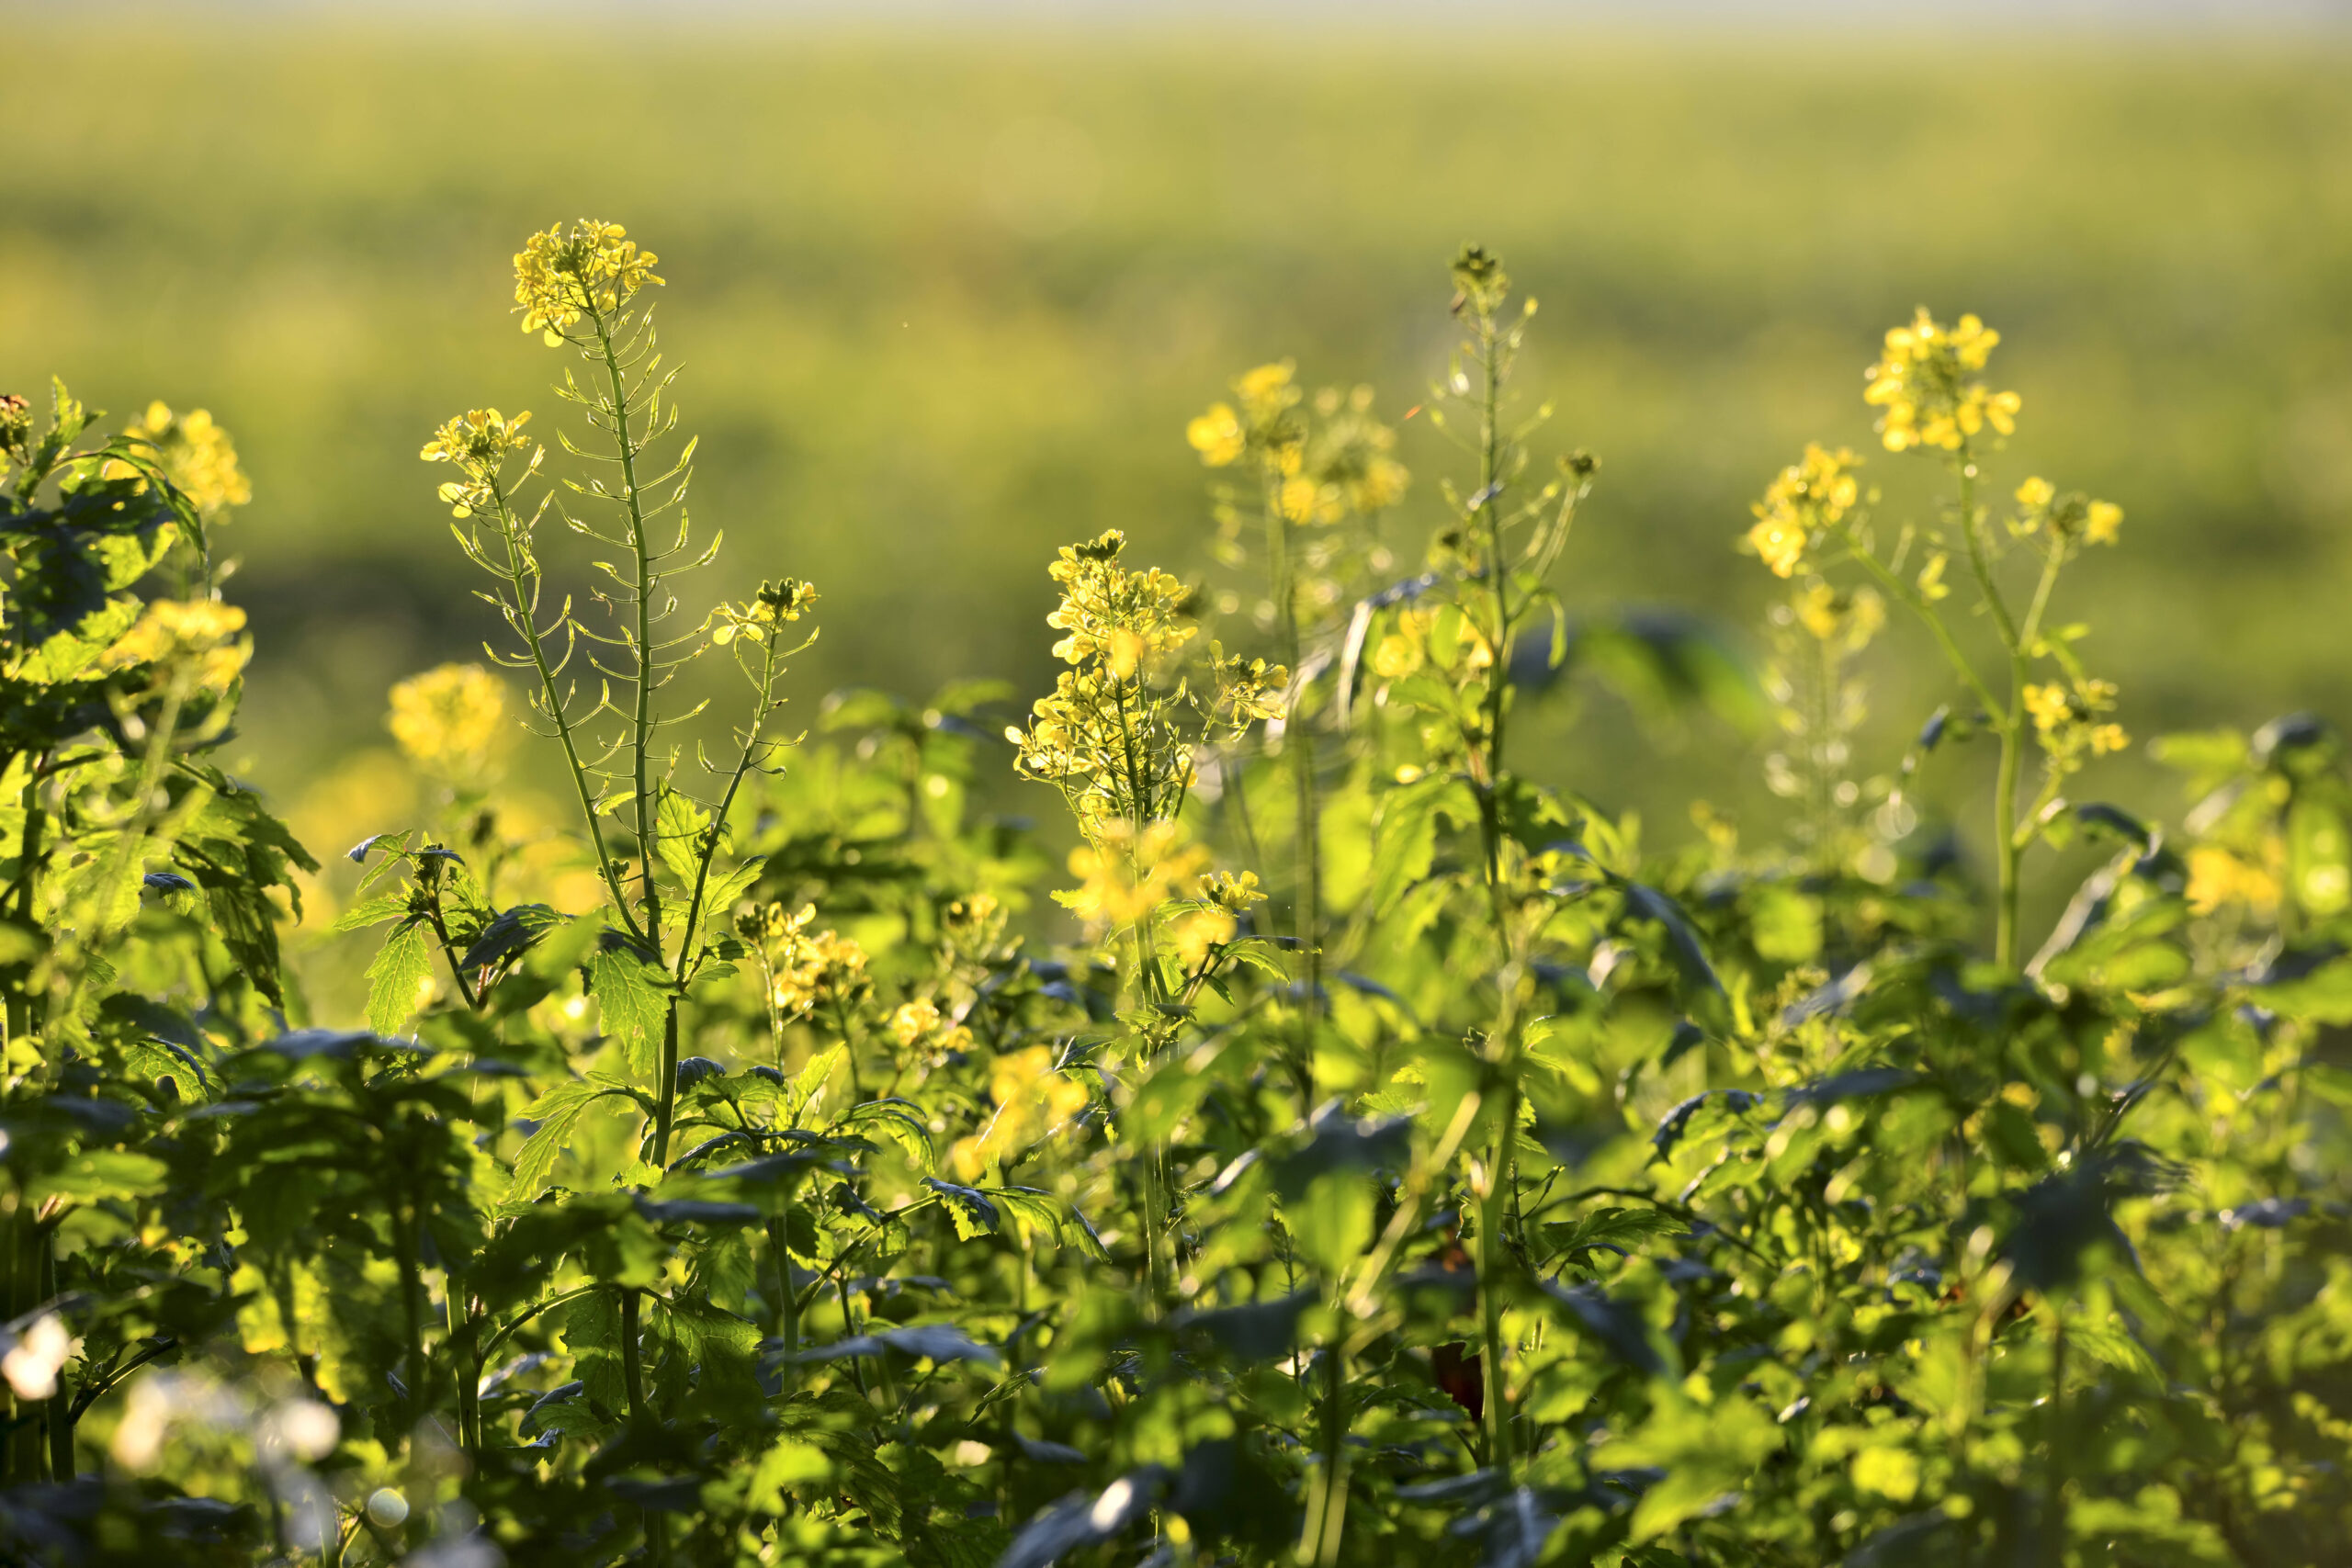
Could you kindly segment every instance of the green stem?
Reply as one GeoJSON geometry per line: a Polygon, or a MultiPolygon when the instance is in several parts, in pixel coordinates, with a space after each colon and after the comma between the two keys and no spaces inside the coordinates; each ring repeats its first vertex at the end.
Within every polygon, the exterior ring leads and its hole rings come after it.
{"type": "Polygon", "coordinates": [[[1349,1427],[1346,1385],[1347,1355],[1342,1345],[1336,1341],[1326,1348],[1320,1440],[1322,1466],[1310,1491],[1307,1537],[1298,1560],[1317,1568],[1335,1568],[1343,1539],[1350,1482],[1346,1438],[1349,1427]]]}
{"type": "Polygon", "coordinates": [[[1960,520],[1973,575],[2009,659],[2010,687],[2007,705],[1996,711],[2000,747],[1995,808],[1998,900],[1995,952],[1996,963],[2007,970],[2017,964],[2019,847],[2015,799],[2024,752],[2023,690],[2028,671],[2027,653],[2017,626],[1994,579],[1984,544],[1975,501],[1975,469],[1970,449],[1963,444],[1956,457],[1960,520]]]}
{"type": "Polygon", "coordinates": [[[616,911],[632,936],[643,938],[619,880],[617,863],[606,843],[587,769],[580,754],[575,734],[536,618],[541,580],[535,561],[520,544],[519,526],[503,490],[492,485],[493,510],[508,556],[504,573],[514,593],[514,615],[539,679],[545,709],[555,728],[575,786],[582,818],[596,855],[599,872],[613,897],[616,911]]]}
{"type": "Polygon", "coordinates": [[[787,1196],[782,1214],[769,1221],[766,1229],[777,1273],[777,1306],[773,1317],[774,1329],[783,1347],[782,1373],[787,1393],[797,1382],[797,1364],[793,1359],[799,1347],[798,1301],[793,1286],[788,1244],[790,1201],[787,1196]]]}
{"type": "MultiPolygon", "coordinates": [[[[74,1480],[75,1472],[74,1437],[75,1424],[71,1397],[61,1376],[56,1391],[47,1402],[42,1419],[48,1439],[49,1480],[60,1483],[74,1480]]],[[[56,1283],[54,1230],[42,1226],[38,1242],[39,1291],[41,1301],[54,1301],[59,1293],[56,1283]]]]}
{"type": "MultiPolygon", "coordinates": [[[[622,1286],[620,1293],[620,1324],[625,1386],[632,1428],[641,1438],[650,1432],[650,1423],[645,1394],[641,1344],[641,1296],[637,1290],[622,1286]]],[[[670,1560],[665,1517],[659,1512],[649,1507],[640,1509],[641,1529],[646,1540],[650,1562],[666,1566],[670,1560]]]]}
{"type": "Polygon", "coordinates": [[[2064,1495],[2066,1478],[2065,1386],[2067,1345],[2063,1304],[2053,1300],[2051,1303],[2056,1325],[2053,1337],[2051,1393],[2046,1415],[2047,1481],[2043,1546],[2048,1568],[2063,1568],[2066,1559],[2066,1512],[2064,1495]]]}
{"type": "Polygon", "coordinates": [[[1299,673],[1301,641],[1288,522],[1282,510],[1280,481],[1270,469],[1266,477],[1266,517],[1270,581],[1276,610],[1280,655],[1292,684],[1283,715],[1283,746],[1289,751],[1295,793],[1294,934],[1300,946],[1304,987],[1301,1004],[1301,1042],[1295,1072],[1303,1112],[1315,1104],[1314,1060],[1321,999],[1321,937],[1318,803],[1314,741],[1302,723],[1305,691],[1299,673]]]}

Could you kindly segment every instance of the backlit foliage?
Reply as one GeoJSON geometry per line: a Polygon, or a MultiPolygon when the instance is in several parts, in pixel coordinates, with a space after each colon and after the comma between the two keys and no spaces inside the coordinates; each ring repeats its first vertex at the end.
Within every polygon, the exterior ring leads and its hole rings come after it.
{"type": "Polygon", "coordinates": [[[386,748],[324,782],[304,821],[368,817],[337,929],[369,937],[364,1021],[313,1018],[277,947],[318,867],[255,795],[215,765],[255,649],[207,544],[245,482],[217,425],[161,409],[108,440],[69,394],[0,400],[0,1134],[4,1551],[38,1562],[1204,1564],[2310,1564],[2352,1535],[2345,1026],[2352,1021],[2352,781],[2337,732],[2308,716],[2156,742],[2188,793],[2179,828],[2083,794],[2131,744],[2121,694],[2080,651],[2120,507],[2005,467],[2023,401],[1981,378],[1998,335],[1972,316],[1895,328],[1853,414],[1938,488],[1926,515],[1888,500],[1833,432],[1722,525],[1777,593],[1760,682],[1697,624],[1586,603],[1562,570],[1598,461],[1539,445],[1552,411],[1519,397],[1535,311],[1492,252],[1465,246],[1451,268],[1453,350],[1424,402],[1392,425],[1369,389],[1312,390],[1289,360],[1249,369],[1182,433],[1211,479],[1208,580],[1135,560],[1114,528],[1052,560],[1051,693],[965,681],[918,705],[853,690],[785,722],[789,661],[814,637],[815,589],[781,573],[684,613],[686,573],[722,558],[685,516],[690,468],[645,299],[656,260],[608,222],[534,234],[514,262],[523,327],[576,354],[552,450],[520,414],[461,413],[423,448],[460,552],[484,574],[490,664],[444,664],[391,689],[386,748]],[[1702,805],[1690,843],[1659,848],[1630,813],[1518,765],[1524,727],[1595,678],[1646,702],[1776,721],[1763,767],[1789,818],[1757,830],[1702,805]],[[1860,755],[1867,679],[1894,658],[1932,659],[1950,693],[1902,757],[1860,755]],[[1930,822],[1922,775],[1983,771],[1989,822],[1930,822]],[[2051,930],[2023,929],[2029,877],[2076,885],[2051,930]],[[1060,806],[1045,828],[988,809],[1001,791],[1060,806]],[[1457,449],[1410,477],[1400,427],[1457,449]],[[731,724],[684,694],[705,674],[736,694],[731,724]]]}

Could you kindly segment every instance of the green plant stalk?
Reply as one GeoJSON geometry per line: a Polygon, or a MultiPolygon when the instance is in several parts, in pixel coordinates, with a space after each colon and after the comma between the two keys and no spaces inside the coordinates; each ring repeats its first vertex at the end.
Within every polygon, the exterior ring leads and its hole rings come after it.
{"type": "Polygon", "coordinates": [[[2023,758],[2023,693],[2029,661],[2016,625],[1993,577],[1982,537],[1975,500],[1975,468],[1970,448],[1963,443],[1955,457],[1961,526],[1982,599],[1993,619],[2008,657],[2010,680],[2007,704],[1993,709],[2000,745],[1995,804],[1997,898],[1995,959],[2003,969],[2013,969],[2017,964],[2019,860],[2015,797],[2023,758]]]}
{"type": "MultiPolygon", "coordinates": [[[[60,1483],[72,1481],[76,1473],[74,1438],[75,1422],[71,1395],[61,1374],[55,1393],[46,1402],[42,1420],[48,1440],[49,1480],[60,1483]]],[[[46,1225],[39,1231],[37,1258],[40,1272],[38,1289],[42,1301],[54,1301],[57,1295],[54,1231],[46,1225]]]]}
{"type": "Polygon", "coordinates": [[[1347,1445],[1346,1380],[1347,1353],[1337,1338],[1326,1348],[1319,1440],[1322,1465],[1309,1491],[1307,1533],[1298,1559],[1317,1568],[1336,1568],[1343,1538],[1350,1487],[1347,1445]]]}
{"type": "Polygon", "coordinates": [[[1517,1055],[1518,962],[1502,878],[1503,852],[1498,795],[1502,783],[1511,615],[1505,572],[1498,484],[1501,468],[1498,414],[1502,373],[1491,315],[1481,312],[1478,321],[1482,369],[1480,504],[1486,520],[1485,566],[1492,592],[1492,623],[1483,740],[1480,822],[1490,912],[1501,957],[1497,1021],[1488,1037],[1488,1062],[1502,1093],[1500,1115],[1487,1165],[1487,1188],[1480,1213],[1477,1267],[1488,1463],[1509,1477],[1513,1468],[1513,1434],[1509,1408],[1500,1281],[1509,1269],[1504,1225],[1516,1189],[1515,1159],[1520,1098],[1517,1055]]]}
{"type": "MultiPolygon", "coordinates": [[[[641,1437],[650,1431],[650,1422],[646,1402],[641,1347],[641,1295],[634,1287],[620,1287],[619,1312],[625,1387],[632,1428],[641,1437]]],[[[665,1519],[658,1510],[640,1506],[640,1525],[651,1562],[667,1565],[670,1558],[665,1519]]]]}
{"type": "Polygon", "coordinates": [[[1294,934],[1300,946],[1304,982],[1299,1058],[1293,1068],[1304,1113],[1312,1111],[1316,1097],[1314,1056],[1320,1017],[1322,964],[1320,897],[1319,802],[1313,737],[1301,722],[1306,690],[1299,675],[1301,643],[1297,615],[1297,591],[1287,520],[1282,511],[1279,486],[1271,471],[1266,475],[1265,500],[1270,586],[1276,609],[1280,656],[1290,679],[1289,696],[1284,705],[1283,745],[1289,753],[1295,791],[1294,934]]]}
{"type": "Polygon", "coordinates": [[[505,574],[514,592],[517,618],[539,681],[548,714],[556,729],[575,787],[583,820],[596,854],[599,872],[614,899],[616,909],[632,936],[642,936],[619,881],[616,863],[607,845],[584,764],[536,620],[538,578],[536,564],[520,545],[519,527],[503,487],[492,484],[494,512],[507,552],[505,574]],[[532,590],[526,593],[523,581],[526,571],[532,574],[532,590]]]}
{"type": "MultiPolygon", "coordinates": [[[[647,532],[634,462],[637,450],[630,430],[630,413],[625,382],[607,321],[601,310],[589,311],[611,391],[614,412],[614,439],[622,471],[621,497],[626,509],[634,565],[634,626],[631,647],[637,671],[630,739],[635,829],[642,878],[644,919],[642,933],[657,967],[664,964],[660,893],[655,868],[657,863],[654,805],[649,789],[656,668],[652,641],[653,547],[647,532]]],[[[678,1052],[677,998],[667,999],[656,1090],[657,1103],[653,1164],[665,1167],[675,1108],[678,1052]]]]}
{"type": "Polygon", "coordinates": [[[766,1230],[777,1273],[777,1301],[772,1326],[782,1345],[781,1375],[788,1393],[797,1382],[797,1365],[794,1359],[798,1349],[799,1327],[798,1302],[792,1282],[788,1243],[790,1199],[786,1197],[782,1213],[768,1222],[766,1230]]]}
{"type": "Polygon", "coordinates": [[[2065,1488],[2067,1483],[2065,1401],[2067,1343],[2064,1305],[2054,1298],[2050,1303],[2055,1322],[2052,1343],[2051,1392],[2046,1415],[2047,1478],[2042,1544],[2047,1568],[2065,1568],[2067,1539],[2065,1488]]]}
{"type": "Polygon", "coordinates": [[[420,1219],[413,1206],[395,1193],[389,1206],[396,1266],[399,1270],[403,1336],[402,1355],[409,1388],[403,1414],[411,1426],[422,1420],[427,1409],[425,1380],[429,1368],[423,1347],[423,1282],[417,1235],[420,1219]]]}

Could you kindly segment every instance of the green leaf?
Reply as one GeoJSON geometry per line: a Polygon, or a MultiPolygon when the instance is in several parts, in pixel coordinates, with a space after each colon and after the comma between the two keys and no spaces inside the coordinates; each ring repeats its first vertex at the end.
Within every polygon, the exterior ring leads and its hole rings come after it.
{"type": "Polygon", "coordinates": [[[838,1043],[814,1053],[786,1085],[785,1122],[789,1126],[802,1126],[817,1106],[819,1096],[840,1066],[846,1054],[846,1044],[838,1043]]]}
{"type": "Polygon", "coordinates": [[[506,1201],[511,1203],[531,1201],[547,1190],[558,1157],[567,1148],[572,1126],[597,1099],[628,1092],[608,1080],[591,1078],[560,1084],[544,1094],[523,1112],[524,1119],[539,1122],[515,1157],[506,1201]]]}
{"type": "Polygon", "coordinates": [[[673,991],[669,977],[626,942],[606,942],[589,960],[590,989],[597,1002],[604,1030],[622,1042],[630,1070],[640,1076],[652,1070],[656,1051],[673,991]]]}
{"type": "Polygon", "coordinates": [[[710,825],[710,815],[682,792],[664,785],[659,793],[655,824],[658,857],[681,888],[691,889],[695,884],[706,849],[705,835],[710,825]]]}
{"type": "Polygon", "coordinates": [[[160,1159],[132,1151],[102,1149],[81,1152],[69,1156],[61,1166],[34,1177],[27,1184],[27,1196],[34,1206],[52,1200],[83,1202],[138,1199],[164,1190],[169,1170],[160,1159]]]}
{"type": "Polygon", "coordinates": [[[431,949],[424,923],[413,919],[392,933],[366,972],[370,983],[368,1009],[368,1026],[380,1035],[398,1034],[421,1006],[432,971],[431,949]]]}
{"type": "Polygon", "coordinates": [[[1450,774],[1430,774],[1396,787],[1382,796],[1374,830],[1371,902],[1375,912],[1385,915],[1408,888],[1428,875],[1433,863],[1440,819],[1448,817],[1461,823],[1476,818],[1476,806],[1464,784],[1450,774]]]}
{"type": "Polygon", "coordinates": [[[988,1195],[979,1190],[955,1184],[934,1178],[924,1179],[923,1185],[942,1196],[945,1202],[958,1239],[967,1240],[996,1232],[999,1217],[997,1210],[988,1195]]]}
{"type": "Polygon", "coordinates": [[[330,929],[335,933],[341,934],[367,928],[401,917],[409,911],[411,902],[408,896],[403,893],[383,895],[355,905],[337,919],[330,929]]]}
{"type": "Polygon", "coordinates": [[[1628,882],[1622,884],[1627,914],[1658,922],[1665,931],[1675,961],[1687,985],[1721,992],[1724,988],[1692,925],[1678,903],[1665,893],[1642,884],[1628,882]]]}

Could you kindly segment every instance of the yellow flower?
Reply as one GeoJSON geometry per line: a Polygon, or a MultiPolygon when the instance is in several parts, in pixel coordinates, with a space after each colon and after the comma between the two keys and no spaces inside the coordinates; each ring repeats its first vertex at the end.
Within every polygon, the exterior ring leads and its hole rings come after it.
{"type": "Polygon", "coordinates": [[[521,433],[532,415],[526,411],[509,420],[494,409],[472,411],[447,421],[419,452],[422,461],[453,463],[462,478],[440,485],[437,494],[458,519],[466,518],[492,504],[496,479],[507,456],[531,445],[521,433]]]}
{"type": "Polygon", "coordinates": [[[949,1162],[965,1182],[978,1181],[990,1167],[1015,1156],[1084,1110],[1091,1098],[1084,1082],[1054,1070],[1054,1051],[1050,1046],[1040,1045],[999,1055],[990,1069],[990,1095],[996,1109],[978,1133],[958,1140],[949,1150],[949,1162]]]}
{"type": "Polygon", "coordinates": [[[1970,314],[1948,330],[1921,307],[1909,326],[1892,329],[1885,335],[1883,355],[1866,371],[1865,402],[1883,410],[1878,425],[1884,446],[1894,452],[1924,446],[1953,450],[1988,424],[2000,434],[2012,434],[2022,401],[2015,391],[1992,391],[1965,375],[1983,368],[2000,336],[1970,314]]]}
{"type": "Polygon", "coordinates": [[[1776,575],[1784,579],[1791,577],[1801,561],[1809,538],[1809,532],[1787,517],[1773,516],[1761,519],[1752,526],[1746,536],[1748,544],[1776,575]]]}
{"type": "Polygon", "coordinates": [[[2263,913],[2276,908],[2280,891],[2278,879],[2267,871],[2245,862],[2225,849],[2211,845],[2193,848],[2188,854],[2189,878],[2186,897],[2194,913],[2207,916],[2226,904],[2242,902],[2263,913]]]}
{"type": "Polygon", "coordinates": [[[251,657],[251,644],[241,637],[247,622],[243,609],[213,600],[186,601],[158,600],[146,604],[139,620],[105,652],[100,662],[107,670],[120,670],[141,664],[192,663],[199,688],[223,692],[251,657]]]}
{"type": "Polygon", "coordinates": [[[465,773],[479,770],[510,736],[505,687],[498,678],[481,665],[446,664],[401,682],[391,689],[387,724],[399,748],[413,763],[434,773],[465,773]]]}
{"type": "Polygon", "coordinates": [[[2120,507],[2109,502],[2095,501],[2089,504],[2085,536],[2089,543],[2113,545],[2116,541],[2123,513],[2120,507]]]}
{"type": "Polygon", "coordinates": [[[1192,910],[1174,921],[1170,930],[1170,945],[1182,968],[1188,973],[1197,970],[1205,961],[1213,950],[1231,941],[1238,932],[1238,923],[1232,914],[1221,908],[1192,910]]]}
{"type": "Polygon", "coordinates": [[[647,284],[662,283],[650,270],[659,258],[628,240],[622,226],[583,219],[567,231],[559,225],[530,236],[514,259],[516,309],[523,313],[523,331],[541,333],[549,347],[563,343],[568,327],[591,312],[601,319],[611,317],[647,284]]]}
{"type": "Polygon", "coordinates": [[[1317,520],[1320,488],[1313,479],[1302,476],[1284,479],[1279,490],[1279,508],[1284,517],[1293,522],[1303,523],[1317,520]]]}
{"type": "Polygon", "coordinates": [[[2052,771],[2063,775],[2080,769],[2086,755],[2096,757],[2121,751],[2129,745],[2129,736],[2121,726],[2103,717],[2116,706],[2117,690],[2113,682],[2096,679],[2076,679],[2070,688],[2055,684],[2029,684],[2021,694],[2052,771]]]}
{"type": "Polygon", "coordinates": [[[1797,594],[1792,605],[1800,624],[1821,643],[1841,642],[1847,651],[1859,651],[1884,626],[1884,605],[1879,595],[1866,587],[1847,593],[1823,582],[1815,582],[1797,594]]]}
{"type": "Polygon", "coordinates": [[[1182,825],[1167,820],[1152,822],[1139,833],[1125,819],[1109,819],[1095,829],[1094,841],[1072,851],[1068,866],[1082,886],[1055,897],[1088,921],[1120,929],[1139,923],[1168,900],[1193,886],[1208,866],[1209,853],[1204,847],[1185,844],[1182,825]]]}
{"type": "Polygon", "coordinates": [[[2047,480],[2039,477],[2030,477],[2016,490],[2015,496],[2019,504],[2030,510],[2046,509],[2056,496],[2054,487],[2047,480]]]}
{"type": "Polygon", "coordinates": [[[1236,412],[1227,404],[1220,402],[1189,423],[1186,433],[1188,443],[1199,453],[1205,467],[1226,467],[1238,460],[1246,449],[1246,436],[1236,412]]]}
{"type": "Polygon", "coordinates": [[[866,987],[867,955],[860,944],[830,930],[808,934],[817,912],[813,905],[805,905],[797,914],[786,915],[783,905],[763,906],[752,920],[738,927],[758,942],[766,955],[773,978],[772,1001],[780,1011],[795,1017],[807,1016],[821,1004],[852,1001],[866,987]]]}
{"type": "Polygon", "coordinates": [[[2054,684],[2028,684],[2023,691],[2024,703],[2039,731],[2047,735],[2065,721],[2071,711],[2071,704],[2065,689],[2054,684]]]}
{"type": "Polygon", "coordinates": [[[1782,469],[1751,509],[1758,520],[1746,536],[1747,545],[1781,578],[1792,577],[1802,560],[1815,531],[1839,524],[1859,500],[1859,485],[1854,471],[1860,462],[1849,449],[1833,451],[1810,443],[1800,461],[1782,469]]]}
{"type": "Polygon", "coordinates": [[[1245,871],[1239,873],[1217,872],[1202,877],[1197,895],[1237,915],[1247,913],[1254,905],[1265,901],[1266,895],[1259,890],[1259,879],[1254,872],[1245,871]]]}
{"type": "MultiPolygon", "coordinates": [[[[161,401],[152,402],[143,417],[127,425],[124,434],[149,446],[171,480],[200,514],[209,518],[251,500],[251,486],[240,468],[232,442],[207,410],[198,409],[181,416],[161,401]]],[[[123,478],[131,471],[126,464],[108,464],[106,477],[123,478]]]]}
{"type": "Polygon", "coordinates": [[[1421,667],[1424,659],[1419,639],[1399,633],[1391,633],[1385,636],[1374,653],[1372,666],[1375,673],[1385,680],[1397,680],[1409,676],[1421,667]]]}
{"type": "Polygon", "coordinates": [[[798,621],[820,597],[812,583],[787,577],[777,583],[763,582],[752,601],[740,605],[722,604],[713,611],[710,636],[713,643],[723,647],[739,638],[760,644],[782,624],[798,621]]]}
{"type": "Polygon", "coordinates": [[[942,1022],[942,1014],[935,1004],[926,998],[904,1004],[893,1014],[890,1026],[894,1036],[902,1048],[910,1048],[936,1031],[942,1022]]]}
{"type": "Polygon", "coordinates": [[[1252,424],[1265,424],[1299,400],[1301,393],[1294,384],[1295,363],[1287,360],[1253,368],[1238,378],[1234,387],[1252,424]]]}

